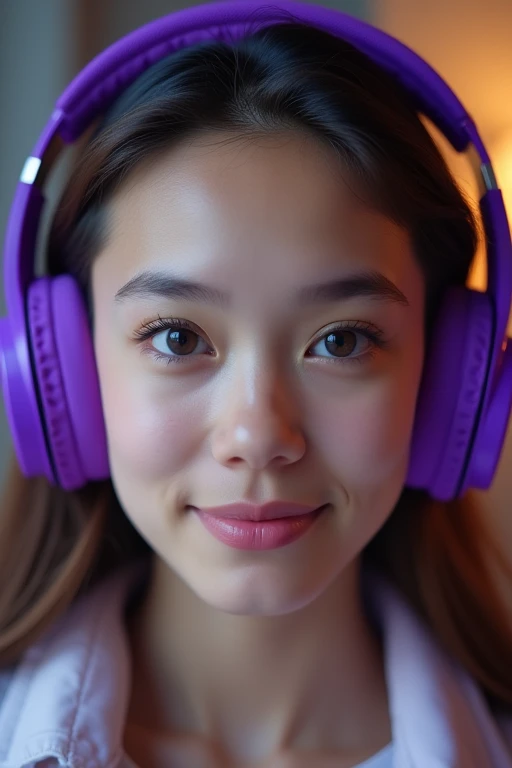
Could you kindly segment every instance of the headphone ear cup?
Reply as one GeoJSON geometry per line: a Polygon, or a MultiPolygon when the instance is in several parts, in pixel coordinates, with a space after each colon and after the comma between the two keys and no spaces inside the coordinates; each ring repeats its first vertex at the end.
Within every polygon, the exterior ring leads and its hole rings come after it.
{"type": "Polygon", "coordinates": [[[458,286],[447,292],[434,326],[426,352],[423,375],[417,405],[407,485],[428,491],[434,498],[445,501],[455,498],[459,492],[470,455],[484,392],[492,346],[493,312],[489,296],[458,286]]]}
{"type": "Polygon", "coordinates": [[[27,297],[27,318],[36,390],[41,412],[41,418],[51,464],[58,484],[67,490],[83,484],[84,479],[79,463],[73,434],[68,415],[67,399],[62,378],[55,339],[52,310],[50,278],[40,278],[29,285],[27,297]]]}
{"type": "Polygon", "coordinates": [[[76,281],[69,274],[53,278],[41,278],[30,284],[27,300],[27,311],[35,378],[49,453],[58,483],[66,490],[78,489],[91,480],[103,479],[109,476],[107,449],[98,378],[85,304],[76,281]]]}

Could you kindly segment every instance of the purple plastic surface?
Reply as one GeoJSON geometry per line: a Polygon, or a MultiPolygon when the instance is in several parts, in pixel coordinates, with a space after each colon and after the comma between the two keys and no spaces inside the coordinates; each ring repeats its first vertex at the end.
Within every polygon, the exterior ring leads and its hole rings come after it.
{"type": "Polygon", "coordinates": [[[32,380],[27,382],[26,372],[30,370],[30,363],[26,357],[28,350],[26,342],[18,336],[18,339],[13,338],[7,317],[0,320],[0,368],[4,401],[18,462],[23,473],[27,476],[43,475],[53,481],[53,473],[46,448],[44,435],[32,380]]]}
{"type": "Polygon", "coordinates": [[[26,330],[24,294],[34,274],[34,251],[39,218],[44,201],[39,189],[18,183],[7,226],[4,257],[4,281],[8,318],[1,320],[0,349],[3,373],[2,389],[8,418],[19,463],[22,470],[28,476],[43,474],[50,479],[53,475],[47,451],[36,392],[34,388],[30,353],[26,330]]]}
{"type": "Polygon", "coordinates": [[[468,445],[471,439],[481,400],[482,389],[486,376],[493,329],[492,306],[486,294],[475,294],[467,289],[456,287],[449,292],[437,316],[430,346],[427,350],[425,368],[418,400],[408,478],[408,486],[420,488],[428,487],[433,495],[442,501],[451,498],[454,492],[454,484],[464,471],[468,445]],[[439,450],[433,450],[433,446],[440,446],[439,450]]]}
{"type": "Polygon", "coordinates": [[[29,287],[27,299],[27,315],[30,332],[33,364],[38,386],[40,405],[44,418],[46,438],[52,449],[53,466],[58,484],[67,490],[83,485],[86,479],[78,461],[77,445],[68,413],[68,406],[62,376],[59,354],[55,340],[55,329],[52,296],[52,279],[44,277],[34,281],[29,287]]]}
{"type": "Polygon", "coordinates": [[[52,302],[54,317],[55,340],[61,362],[61,371],[66,399],[67,412],[74,436],[79,457],[79,464],[86,479],[100,479],[108,475],[109,469],[104,422],[98,378],[91,334],[89,329],[85,304],[75,281],[68,274],[55,278],[52,282],[52,302]]]}
{"type": "Polygon", "coordinates": [[[508,351],[504,350],[512,295],[512,245],[510,231],[501,190],[489,190],[479,203],[487,236],[488,294],[495,313],[494,320],[493,342],[488,367],[488,375],[481,405],[481,414],[473,440],[473,446],[459,492],[463,493],[471,487],[488,488],[496,471],[505,438],[507,426],[512,406],[512,379],[510,363],[512,343],[508,340],[508,351]]]}
{"type": "MultiPolygon", "coordinates": [[[[470,486],[488,487],[499,458],[512,401],[512,351],[503,349],[512,293],[512,250],[509,228],[500,191],[491,190],[481,202],[488,243],[488,293],[483,297],[466,290],[443,310],[443,327],[439,333],[431,360],[427,359],[424,381],[419,398],[408,483],[428,490],[439,499],[448,499],[470,486]]],[[[432,68],[407,47],[375,28],[340,12],[285,0],[269,4],[245,0],[198,6],[161,18],[128,35],[94,59],[65,90],[33,151],[33,157],[43,157],[54,135],[72,143],[111,102],[152,63],[180,48],[209,38],[232,41],[272,24],[299,20],[343,37],[368,54],[405,86],[418,110],[429,116],[460,152],[471,142],[485,164],[489,159],[475,126],[457,97],[432,68]]],[[[42,474],[54,480],[46,447],[36,388],[30,358],[25,315],[25,297],[33,276],[34,251],[43,199],[36,186],[19,182],[6,231],[4,266],[8,318],[0,321],[0,345],[4,395],[16,449],[23,470],[27,475],[42,474]]],[[[99,388],[91,340],[76,288],[65,283],[52,284],[52,310],[57,318],[54,343],[58,347],[69,420],[62,428],[71,434],[68,453],[60,430],[52,446],[53,463],[61,466],[59,482],[69,488],[108,475],[108,459],[99,388]],[[82,344],[83,360],[78,360],[78,350],[82,344]]]]}

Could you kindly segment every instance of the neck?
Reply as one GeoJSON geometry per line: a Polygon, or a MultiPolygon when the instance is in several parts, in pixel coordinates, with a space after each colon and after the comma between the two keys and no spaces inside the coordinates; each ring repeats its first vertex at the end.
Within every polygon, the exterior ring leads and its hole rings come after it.
{"type": "Polygon", "coordinates": [[[156,558],[150,584],[144,599],[129,618],[129,629],[133,658],[133,683],[129,717],[140,725],[162,732],[195,732],[221,742],[234,751],[269,753],[290,747],[315,748],[323,746],[350,752],[382,747],[391,739],[386,690],[381,652],[363,611],[359,585],[359,563],[355,562],[318,598],[306,606],[286,615],[268,617],[232,615],[213,608],[197,597],[165,563],[156,558]]]}

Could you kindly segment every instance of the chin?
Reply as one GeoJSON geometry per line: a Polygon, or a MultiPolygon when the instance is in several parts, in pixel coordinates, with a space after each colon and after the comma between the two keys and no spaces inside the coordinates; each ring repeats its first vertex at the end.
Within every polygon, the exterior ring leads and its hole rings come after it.
{"type": "Polygon", "coordinates": [[[220,583],[213,578],[206,584],[189,585],[198,597],[213,608],[232,615],[251,616],[277,616],[289,614],[299,610],[312,603],[329,585],[283,583],[282,573],[280,579],[264,577],[254,573],[247,574],[230,574],[220,583]]]}

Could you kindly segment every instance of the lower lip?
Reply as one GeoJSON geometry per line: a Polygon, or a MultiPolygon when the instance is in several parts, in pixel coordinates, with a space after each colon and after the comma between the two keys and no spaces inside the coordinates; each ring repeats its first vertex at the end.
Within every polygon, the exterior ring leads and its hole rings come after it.
{"type": "Polygon", "coordinates": [[[194,509],[200,520],[207,530],[220,542],[237,549],[254,551],[271,550],[285,546],[297,540],[306,534],[314,524],[322,512],[329,505],[325,505],[312,513],[299,516],[257,522],[232,518],[223,518],[215,517],[198,509],[194,509]]]}

